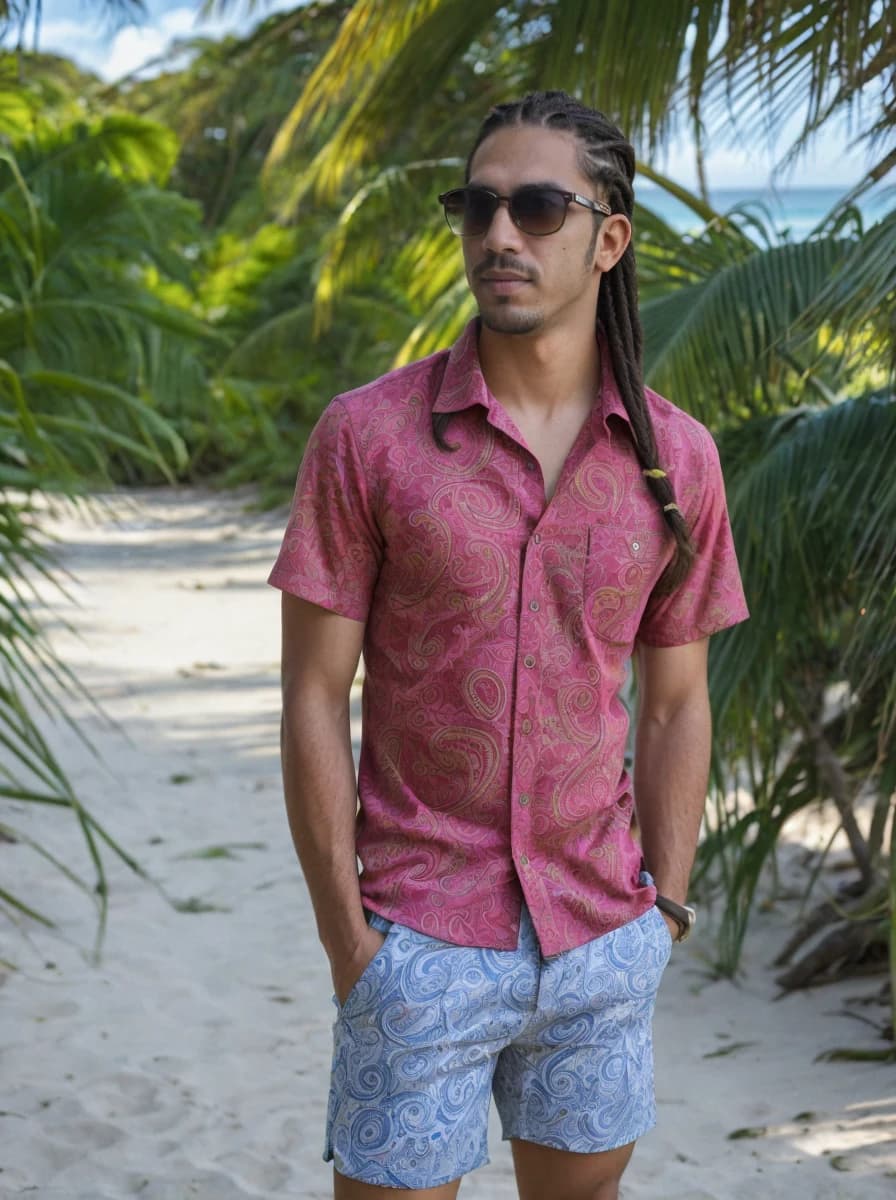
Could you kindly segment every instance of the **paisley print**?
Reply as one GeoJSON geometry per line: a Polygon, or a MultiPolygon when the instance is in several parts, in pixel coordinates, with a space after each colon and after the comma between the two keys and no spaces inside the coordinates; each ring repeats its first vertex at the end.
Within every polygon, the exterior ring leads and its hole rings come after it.
{"type": "Polygon", "coordinates": [[[576,681],[570,684],[559,687],[557,691],[557,710],[563,731],[570,742],[579,742],[586,746],[593,746],[597,736],[597,744],[601,745],[603,738],[596,726],[603,719],[598,706],[598,697],[596,689],[580,681],[576,681]]]}
{"type": "Polygon", "coordinates": [[[615,517],[625,497],[625,486],[617,465],[611,460],[605,461],[595,455],[590,461],[583,463],[582,467],[577,473],[571,489],[573,495],[596,520],[609,521],[615,517]]]}
{"type": "Polygon", "coordinates": [[[528,910],[523,907],[516,949],[499,951],[454,945],[373,915],[370,922],[387,933],[386,940],[349,995],[334,1024],[334,1052],[324,1156],[343,1174],[372,1185],[419,1189],[437,1187],[487,1162],[486,1130],[490,1097],[494,1094],[505,1138],[520,1138],[575,1152],[601,1152],[636,1140],[655,1123],[651,1024],[656,994],[672,946],[667,926],[655,908],[616,930],[560,955],[543,958],[528,910]]]}
{"type": "Polygon", "coordinates": [[[398,609],[418,605],[442,583],[452,554],[452,537],[449,523],[429,509],[410,512],[407,518],[409,528],[407,553],[401,561],[401,574],[393,579],[388,598],[391,606],[398,609]]]}
{"type": "MultiPolygon", "coordinates": [[[[479,367],[475,322],[449,352],[441,352],[331,401],[308,441],[281,550],[270,583],[365,626],[363,715],[357,844],[363,898],[368,907],[412,929],[463,945],[513,950],[524,900],[545,954],[556,955],[638,918],[653,905],[654,889],[639,882],[640,851],[629,831],[631,781],[623,766],[629,718],[618,697],[634,642],[666,647],[701,639],[746,617],[715,444],[701,424],[648,390],[661,464],[670,473],[697,546],[697,561],[687,581],[672,596],[656,596],[655,586],[673,549],[667,527],[639,469],[627,416],[602,347],[603,380],[549,503],[532,456],[515,424],[488,390],[479,367]],[[432,437],[432,414],[451,414],[445,435],[453,450],[441,450],[432,437]]],[[[360,1137],[379,1137],[379,1117],[358,1115],[360,1137]]]]}
{"type": "Polygon", "coordinates": [[[487,721],[496,721],[504,712],[507,701],[506,685],[501,676],[495,672],[482,668],[475,668],[462,681],[463,694],[471,710],[487,721]]]}
{"type": "Polygon", "coordinates": [[[499,748],[493,736],[482,730],[477,731],[462,727],[446,727],[438,730],[432,738],[427,759],[415,763],[417,772],[423,776],[431,774],[443,781],[450,780],[452,788],[432,797],[432,807],[455,814],[477,806],[492,785],[499,768],[500,759],[499,748]]]}
{"type": "Polygon", "coordinates": [[[514,530],[519,524],[521,513],[520,501],[511,493],[502,495],[492,488],[483,486],[474,481],[451,481],[432,496],[432,506],[435,511],[453,514],[473,527],[478,526],[484,531],[514,530]]]}

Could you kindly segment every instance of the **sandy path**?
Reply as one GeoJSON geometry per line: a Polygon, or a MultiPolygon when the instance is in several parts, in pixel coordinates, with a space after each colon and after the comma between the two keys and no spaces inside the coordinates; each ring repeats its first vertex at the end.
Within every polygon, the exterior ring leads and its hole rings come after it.
{"type": "MultiPolygon", "coordinates": [[[[308,897],[289,843],[278,778],[278,599],[263,583],[278,543],[284,515],[246,514],[240,499],[195,491],[162,491],[119,501],[99,520],[63,517],[54,524],[80,607],[58,605],[79,636],[54,620],[54,643],[118,724],[112,728],[81,704],[74,714],[101,754],[96,761],[65,728],[46,726],[84,801],[176,900],[195,899],[214,910],[183,913],[109,857],[113,903],[102,964],[87,961],[95,925],[91,905],[23,845],[0,845],[3,882],[58,920],[61,935],[6,926],[1,956],[17,964],[0,991],[0,1195],[67,1200],[234,1200],[245,1197],[308,1199],[329,1196],[329,1170],[320,1159],[331,1022],[330,984],[312,927],[308,897]],[[224,845],[233,857],[195,858],[189,854],[224,845]]],[[[854,984],[770,1003],[775,987],[766,968],[794,913],[785,907],[763,916],[747,946],[745,983],[706,982],[699,938],[676,952],[661,993],[657,1023],[660,1126],[639,1147],[624,1190],[630,1200],[736,1200],[741,1197],[874,1198],[896,1195],[896,1072],[883,1066],[815,1064],[818,1052],[838,1044],[875,1045],[872,1030],[837,1013],[845,997],[874,991],[880,983],[854,984]],[[728,1140],[732,1130],[764,1127],[760,1137],[728,1140]],[[744,1046],[725,1056],[708,1057],[736,1042],[744,1046]]],[[[73,819],[6,804],[3,816],[88,872],[85,852],[73,819]]],[[[465,1181],[465,1200],[503,1200],[515,1195],[508,1154],[493,1125],[491,1165],[465,1181]]]]}

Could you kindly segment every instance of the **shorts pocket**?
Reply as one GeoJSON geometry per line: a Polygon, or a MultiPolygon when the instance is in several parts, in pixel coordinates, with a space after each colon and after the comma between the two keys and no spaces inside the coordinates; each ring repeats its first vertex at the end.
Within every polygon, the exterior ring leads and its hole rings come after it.
{"type": "MultiPolygon", "coordinates": [[[[339,1005],[337,999],[338,1019],[344,1018],[349,1010],[355,1006],[361,997],[370,998],[377,989],[377,983],[384,975],[386,967],[387,948],[393,934],[396,930],[396,926],[393,922],[385,933],[383,942],[353,985],[343,1003],[339,1005]]],[[[380,927],[379,931],[384,932],[380,927]]]]}

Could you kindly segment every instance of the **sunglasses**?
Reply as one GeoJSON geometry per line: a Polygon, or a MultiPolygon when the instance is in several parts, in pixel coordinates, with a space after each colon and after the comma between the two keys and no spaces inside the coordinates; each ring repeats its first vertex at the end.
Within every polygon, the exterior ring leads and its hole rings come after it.
{"type": "Polygon", "coordinates": [[[611,215],[611,207],[604,202],[592,200],[582,195],[550,186],[538,185],[526,185],[517,189],[509,196],[502,196],[482,186],[468,186],[448,191],[437,197],[444,208],[447,223],[452,232],[461,237],[483,236],[490,227],[499,205],[506,202],[511,220],[523,233],[534,236],[546,236],[558,231],[564,225],[569,205],[575,203],[604,215],[611,215]]]}

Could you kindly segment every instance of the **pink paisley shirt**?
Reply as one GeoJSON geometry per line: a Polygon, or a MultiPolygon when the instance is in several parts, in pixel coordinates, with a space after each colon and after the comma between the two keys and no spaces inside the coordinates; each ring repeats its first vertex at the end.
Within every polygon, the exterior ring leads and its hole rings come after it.
{"type": "Polygon", "coordinates": [[[636,918],[653,905],[655,889],[639,884],[641,852],[631,835],[632,784],[623,764],[629,718],[619,695],[636,638],[651,646],[673,646],[701,639],[747,617],[728,520],[717,450],[705,427],[649,390],[661,465],[668,471],[697,546],[697,561],[686,583],[669,597],[651,594],[674,546],[635,457],[627,415],[604,356],[602,389],[564,465],[555,493],[547,505],[539,464],[480,374],[475,321],[454,346],[331,401],[312,434],[300,469],[291,515],[270,584],[366,625],[357,841],[363,901],[369,910],[451,943],[500,949],[516,948],[522,900],[526,900],[544,955],[565,951],[636,918]],[[431,432],[432,412],[452,414],[445,434],[454,451],[438,449],[431,432]]]}

